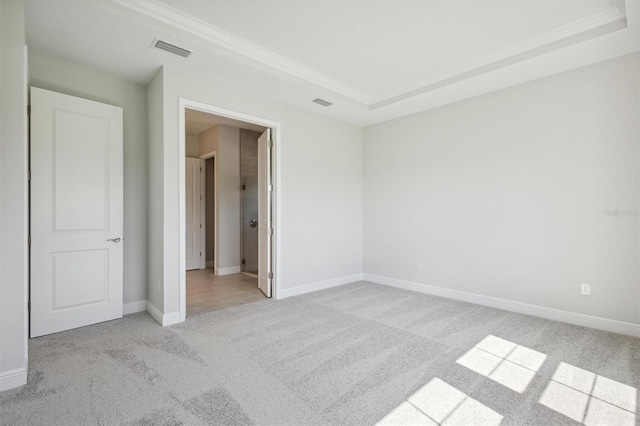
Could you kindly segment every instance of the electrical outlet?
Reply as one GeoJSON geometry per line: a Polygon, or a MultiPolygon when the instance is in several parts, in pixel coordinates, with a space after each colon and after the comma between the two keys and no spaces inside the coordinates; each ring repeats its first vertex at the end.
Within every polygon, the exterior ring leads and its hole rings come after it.
{"type": "Polygon", "coordinates": [[[581,294],[584,295],[591,295],[591,288],[590,284],[581,283],[581,294]]]}
{"type": "Polygon", "coordinates": [[[418,261],[417,261],[415,265],[415,269],[420,271],[421,269],[422,271],[422,262],[418,261]]]}

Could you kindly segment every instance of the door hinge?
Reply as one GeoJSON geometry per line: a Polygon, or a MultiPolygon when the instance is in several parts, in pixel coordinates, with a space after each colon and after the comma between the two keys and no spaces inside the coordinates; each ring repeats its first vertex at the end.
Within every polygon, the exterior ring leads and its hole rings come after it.
{"type": "Polygon", "coordinates": [[[272,227],[269,231],[269,235],[274,235],[274,231],[272,227]]]}
{"type": "Polygon", "coordinates": [[[27,108],[27,114],[30,115],[31,115],[31,105],[28,105],[27,108]]]}
{"type": "Polygon", "coordinates": [[[200,228],[202,228],[202,224],[200,224],[200,228]]]}
{"type": "Polygon", "coordinates": [[[268,148],[272,148],[273,146],[273,141],[271,140],[270,139],[267,143],[268,148]]]}
{"type": "Polygon", "coordinates": [[[28,245],[30,248],[31,244],[31,237],[29,234],[28,239],[28,245]]]}
{"type": "Polygon", "coordinates": [[[268,191],[271,191],[269,192],[273,191],[273,185],[269,184],[271,185],[268,185],[268,191]]]}
{"type": "Polygon", "coordinates": [[[268,275],[268,279],[273,279],[274,275],[273,276],[273,272],[269,272],[268,275]]]}
{"type": "Polygon", "coordinates": [[[28,311],[31,311],[31,302],[29,299],[28,303],[28,307],[27,305],[28,311]]]}
{"type": "Polygon", "coordinates": [[[200,200],[202,200],[203,199],[201,194],[200,196],[200,200]]]}
{"type": "Polygon", "coordinates": [[[28,170],[28,181],[31,181],[31,170],[28,170]]]}
{"type": "Polygon", "coordinates": [[[200,252],[200,256],[202,256],[202,252],[200,252]]]}

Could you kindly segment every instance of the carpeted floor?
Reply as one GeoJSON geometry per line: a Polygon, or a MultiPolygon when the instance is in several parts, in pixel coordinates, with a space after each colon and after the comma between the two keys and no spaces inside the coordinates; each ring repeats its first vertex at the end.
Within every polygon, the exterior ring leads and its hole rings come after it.
{"type": "Polygon", "coordinates": [[[29,385],[0,394],[0,424],[7,425],[175,424],[366,425],[381,423],[554,425],[559,424],[640,424],[637,413],[640,378],[640,339],[632,338],[368,283],[357,283],[276,302],[268,300],[198,315],[177,326],[161,328],[145,313],[130,315],[123,319],[31,340],[29,346],[29,385]]]}

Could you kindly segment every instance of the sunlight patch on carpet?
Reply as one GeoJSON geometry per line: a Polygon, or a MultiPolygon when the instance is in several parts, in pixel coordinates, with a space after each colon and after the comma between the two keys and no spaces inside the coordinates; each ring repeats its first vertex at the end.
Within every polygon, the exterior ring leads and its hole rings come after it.
{"type": "Polygon", "coordinates": [[[588,426],[606,424],[621,426],[629,425],[633,426],[636,422],[636,406],[637,390],[632,387],[566,363],[560,363],[540,399],[539,403],[574,420],[582,423],[588,426]]]}
{"type": "Polygon", "coordinates": [[[506,387],[520,393],[524,392],[535,375],[546,359],[546,355],[534,350],[492,335],[490,334],[455,362],[506,387]]]}
{"type": "Polygon", "coordinates": [[[471,424],[478,425],[495,426],[501,423],[503,416],[440,379],[434,378],[388,414],[376,424],[380,426],[389,425],[413,425],[417,424],[424,425],[466,425],[471,424]]]}

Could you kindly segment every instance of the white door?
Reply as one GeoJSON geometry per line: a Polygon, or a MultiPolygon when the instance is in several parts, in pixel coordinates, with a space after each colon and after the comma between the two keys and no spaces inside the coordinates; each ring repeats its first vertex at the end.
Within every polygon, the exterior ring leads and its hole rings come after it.
{"type": "Polygon", "coordinates": [[[272,276],[271,261],[271,214],[272,185],[271,183],[271,161],[270,134],[271,130],[267,129],[258,139],[258,271],[259,275],[258,284],[259,287],[267,297],[271,297],[272,276]]]}
{"type": "Polygon", "coordinates": [[[123,125],[121,108],[32,87],[31,92],[31,319],[30,323],[31,337],[35,337],[123,317],[123,125]]]}
{"type": "Polygon", "coordinates": [[[204,268],[201,264],[204,258],[201,243],[202,218],[201,211],[202,198],[201,191],[201,185],[202,171],[201,160],[196,158],[186,158],[186,269],[190,270],[204,268]]]}

